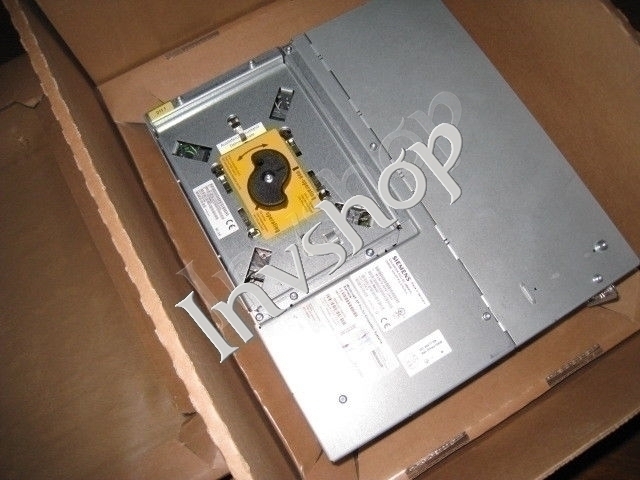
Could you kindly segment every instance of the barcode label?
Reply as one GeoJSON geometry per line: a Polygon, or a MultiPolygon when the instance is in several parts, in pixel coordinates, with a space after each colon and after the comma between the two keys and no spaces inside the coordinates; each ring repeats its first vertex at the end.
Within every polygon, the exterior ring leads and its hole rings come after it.
{"type": "Polygon", "coordinates": [[[398,354],[398,358],[410,377],[415,375],[452,352],[452,348],[448,343],[440,330],[437,330],[405,349],[398,354]]]}
{"type": "Polygon", "coordinates": [[[328,327],[339,344],[341,351],[346,355],[361,377],[370,380],[374,380],[399,367],[399,363],[390,347],[382,337],[374,321],[352,283],[350,279],[345,279],[304,303],[300,307],[292,309],[293,314],[303,315],[310,324],[321,330],[328,327]]]}
{"type": "Polygon", "coordinates": [[[236,148],[246,142],[266,132],[264,125],[260,122],[244,130],[244,133],[246,138],[242,140],[239,134],[234,135],[217,144],[216,146],[220,154],[223,155],[236,148]]]}
{"type": "Polygon", "coordinates": [[[194,188],[193,192],[206,216],[217,238],[221,239],[239,230],[239,228],[228,207],[219,192],[213,180],[210,180],[194,188]]]}

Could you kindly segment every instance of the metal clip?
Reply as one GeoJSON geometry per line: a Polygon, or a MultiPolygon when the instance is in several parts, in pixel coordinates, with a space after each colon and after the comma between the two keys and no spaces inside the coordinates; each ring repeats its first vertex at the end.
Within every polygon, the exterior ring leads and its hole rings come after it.
{"type": "Polygon", "coordinates": [[[233,114],[227,118],[227,122],[229,126],[233,129],[236,134],[238,134],[242,142],[246,141],[247,137],[245,132],[237,115],[233,114]]]}
{"type": "Polygon", "coordinates": [[[607,303],[618,300],[619,296],[617,289],[614,285],[610,285],[602,291],[587,301],[587,306],[591,307],[607,303]]]}

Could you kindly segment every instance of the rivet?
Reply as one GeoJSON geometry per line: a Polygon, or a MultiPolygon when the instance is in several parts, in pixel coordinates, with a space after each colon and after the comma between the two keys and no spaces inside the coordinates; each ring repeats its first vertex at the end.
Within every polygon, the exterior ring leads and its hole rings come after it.
{"type": "Polygon", "coordinates": [[[374,151],[377,150],[378,146],[377,143],[373,142],[369,145],[370,150],[374,151]]]}
{"type": "Polygon", "coordinates": [[[486,321],[490,320],[492,317],[492,315],[488,312],[484,312],[482,315],[482,319],[486,321]]]}
{"type": "Polygon", "coordinates": [[[376,254],[375,253],[374,249],[371,248],[367,248],[365,251],[365,255],[368,257],[372,257],[376,254]]]}
{"type": "Polygon", "coordinates": [[[296,300],[298,299],[298,295],[297,292],[291,292],[289,296],[290,296],[290,299],[295,301],[296,300]]]}
{"type": "Polygon", "coordinates": [[[603,280],[603,276],[600,274],[595,274],[592,278],[593,283],[601,283],[603,280]]]}
{"type": "Polygon", "coordinates": [[[287,54],[291,54],[292,52],[292,47],[291,45],[287,45],[284,49],[285,53],[287,54]]]}
{"type": "Polygon", "coordinates": [[[347,396],[343,394],[338,397],[338,399],[339,403],[344,404],[347,402],[347,396]]]}
{"type": "Polygon", "coordinates": [[[264,318],[263,314],[261,313],[257,313],[255,316],[256,320],[259,322],[263,320],[264,318]]]}
{"type": "Polygon", "coordinates": [[[594,244],[593,251],[596,252],[600,252],[604,251],[608,249],[608,245],[606,241],[604,240],[600,240],[594,244]]]}

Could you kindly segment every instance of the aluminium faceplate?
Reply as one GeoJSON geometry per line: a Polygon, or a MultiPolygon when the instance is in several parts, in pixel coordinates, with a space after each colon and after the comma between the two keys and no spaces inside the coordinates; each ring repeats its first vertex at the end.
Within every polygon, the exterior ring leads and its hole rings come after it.
{"type": "MultiPolygon", "coordinates": [[[[449,11],[438,1],[405,0],[398,2],[376,0],[312,31],[298,41],[323,57],[317,69],[330,69],[372,130],[381,138],[395,131],[404,119],[404,129],[423,133],[442,121],[454,121],[462,134],[462,153],[450,173],[463,192],[454,203],[430,171],[425,169],[428,185],[424,205],[482,291],[493,311],[517,344],[523,343],[632,270],[638,263],[638,258],[556,147],[491,63],[449,11]],[[605,250],[594,251],[595,244],[603,239],[609,247],[605,250]]],[[[402,135],[392,143],[382,141],[395,159],[401,146],[406,148],[412,141],[402,135]]]]}
{"type": "MultiPolygon", "coordinates": [[[[373,1],[294,40],[291,50],[270,53],[197,90],[175,100],[149,124],[235,285],[244,282],[251,257],[267,261],[290,273],[295,270],[285,247],[300,243],[301,236],[318,221],[322,223],[313,241],[339,242],[350,251],[348,241],[321,212],[271,242],[247,236],[237,212],[239,204],[210,170],[217,156],[215,145],[234,134],[225,123],[228,116],[235,113],[247,127],[263,123],[266,130],[289,125],[302,154],[300,163],[315,173],[338,202],[363,193],[383,205],[375,187],[381,171],[406,148],[417,142],[427,144],[430,132],[444,121],[458,126],[463,147],[449,175],[461,189],[458,198],[414,154],[407,157],[422,168],[428,184],[423,202],[407,211],[384,209],[401,223],[401,230],[357,227],[366,245],[332,275],[327,274],[335,259],[331,256],[302,257],[312,291],[308,297],[266,277],[261,287],[281,306],[293,304],[286,312],[259,325],[259,333],[330,459],[339,459],[454,389],[633,269],[639,261],[554,145],[472,40],[440,2],[415,0],[373,1]],[[204,194],[215,195],[223,200],[233,224],[231,234],[217,235],[201,203],[204,194]],[[172,155],[179,140],[213,149],[210,160],[201,163],[172,155]],[[281,88],[294,91],[284,122],[268,118],[281,88]],[[593,250],[600,240],[606,241],[608,249],[593,250]]],[[[407,198],[414,190],[407,175],[391,180],[396,198],[407,198]]],[[[433,149],[441,164],[452,154],[449,143],[440,139],[433,149]]],[[[246,300],[254,314],[262,314],[260,306],[246,300]]]]}
{"type": "MultiPolygon", "coordinates": [[[[266,235],[249,236],[240,209],[247,206],[236,191],[226,192],[224,185],[211,170],[222,156],[217,145],[225,152],[230,140],[237,136],[227,123],[228,116],[234,115],[242,122],[249,137],[244,143],[261,140],[261,132],[289,127],[300,153],[298,160],[303,169],[314,172],[315,176],[330,193],[328,200],[341,205],[357,193],[375,198],[376,164],[372,161],[359,163],[360,159],[373,157],[365,148],[354,141],[348,127],[342,125],[343,120],[326,121],[326,114],[315,96],[309,92],[313,88],[301,74],[298,54],[284,55],[280,50],[274,50],[192,92],[186,94],[161,107],[159,117],[153,112],[147,116],[150,127],[191,205],[234,285],[244,283],[255,248],[270,250],[270,264],[287,272],[296,272],[292,257],[285,249],[295,243],[302,252],[301,237],[312,227],[323,219],[322,211],[310,216],[272,238],[266,235]],[[293,89],[295,97],[286,115],[286,122],[270,118],[275,96],[282,87],[293,89]],[[212,149],[206,161],[176,155],[177,146],[185,142],[212,149]]],[[[334,256],[317,256],[304,258],[304,269],[309,285],[310,294],[361,265],[370,259],[364,252],[369,249],[381,253],[418,234],[418,228],[403,211],[393,215],[398,222],[393,227],[380,228],[374,221],[370,227],[353,225],[365,245],[358,255],[351,255],[335,274],[328,275],[335,262],[334,256]]],[[[270,280],[259,285],[283,309],[303,299],[306,295],[295,291],[295,301],[291,297],[292,287],[270,280]]],[[[311,238],[312,243],[339,242],[350,253],[351,247],[335,226],[324,219],[311,238]]],[[[252,297],[242,296],[254,318],[266,319],[267,315],[252,297]]],[[[393,214],[378,202],[387,218],[393,214]]]]}

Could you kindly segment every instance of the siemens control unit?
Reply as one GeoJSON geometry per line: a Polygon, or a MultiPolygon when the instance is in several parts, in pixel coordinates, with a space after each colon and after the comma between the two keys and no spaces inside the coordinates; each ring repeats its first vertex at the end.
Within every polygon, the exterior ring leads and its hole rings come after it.
{"type": "Polygon", "coordinates": [[[147,114],[147,122],[234,285],[243,287],[240,299],[252,316],[255,327],[330,459],[339,459],[451,391],[604,290],[639,264],[636,256],[541,127],[469,36],[439,1],[379,0],[361,7],[294,39],[290,45],[267,53],[147,114]]]}

